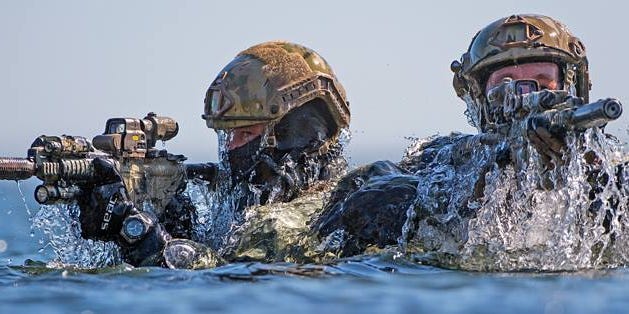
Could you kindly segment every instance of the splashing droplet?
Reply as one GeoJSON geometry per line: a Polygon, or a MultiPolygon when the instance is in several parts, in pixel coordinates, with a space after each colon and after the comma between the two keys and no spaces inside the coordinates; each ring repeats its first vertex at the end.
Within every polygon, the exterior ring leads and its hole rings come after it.
{"type": "Polygon", "coordinates": [[[410,147],[402,163],[414,167],[413,172],[421,179],[415,204],[409,211],[400,244],[407,252],[416,253],[418,259],[444,266],[484,271],[491,270],[505,271],[529,269],[555,271],[616,266],[629,264],[629,242],[617,240],[629,237],[629,219],[624,215],[629,209],[629,189],[616,183],[629,179],[627,170],[620,171],[627,162],[621,143],[607,136],[599,129],[591,129],[577,137],[570,135],[567,140],[569,150],[561,165],[550,171],[546,170],[535,149],[524,142],[508,143],[517,149],[516,161],[501,165],[495,162],[499,152],[493,145],[478,145],[463,154],[458,150],[467,138],[454,135],[419,141],[410,147]],[[544,180],[552,182],[553,189],[542,189],[544,180]],[[596,159],[586,158],[588,154],[596,155],[596,159]]]}

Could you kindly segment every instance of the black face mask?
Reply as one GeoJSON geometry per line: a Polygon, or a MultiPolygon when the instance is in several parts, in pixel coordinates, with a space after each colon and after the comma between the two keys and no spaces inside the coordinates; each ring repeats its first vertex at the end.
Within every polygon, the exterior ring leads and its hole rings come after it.
{"type": "Polygon", "coordinates": [[[318,149],[325,140],[331,137],[335,130],[335,125],[331,116],[325,108],[325,103],[318,99],[311,102],[289,112],[274,128],[277,141],[277,149],[284,151],[292,151],[296,150],[309,153],[318,149]]]}
{"type": "Polygon", "coordinates": [[[246,181],[253,184],[263,184],[270,183],[275,178],[279,177],[279,166],[282,162],[282,157],[287,155],[286,154],[273,148],[259,149],[260,140],[259,138],[250,142],[243,146],[228,152],[228,155],[231,169],[232,179],[235,183],[241,181],[246,181]]]}
{"type": "Polygon", "coordinates": [[[261,136],[260,136],[255,139],[242,146],[227,152],[231,172],[234,179],[238,181],[247,178],[258,162],[258,154],[260,150],[261,136]]]}
{"type": "Polygon", "coordinates": [[[274,130],[277,142],[277,147],[260,149],[261,136],[240,147],[227,152],[233,179],[239,181],[244,179],[253,181],[250,183],[262,183],[277,174],[279,165],[283,164],[282,159],[290,155],[291,159],[299,163],[303,156],[316,151],[335,131],[335,125],[332,118],[325,108],[325,103],[318,99],[291,111],[275,125],[274,130]],[[254,170],[256,178],[249,178],[254,170]]]}
{"type": "MultiPolygon", "coordinates": [[[[233,184],[237,185],[243,183],[256,185],[259,192],[259,200],[260,204],[264,204],[268,201],[271,191],[276,188],[283,188],[281,177],[278,172],[278,166],[275,160],[282,157],[272,156],[279,152],[273,148],[260,149],[261,137],[259,137],[241,147],[235,149],[228,152],[228,156],[231,169],[231,179],[233,184]]],[[[282,198],[284,193],[282,192],[282,198]]]]}

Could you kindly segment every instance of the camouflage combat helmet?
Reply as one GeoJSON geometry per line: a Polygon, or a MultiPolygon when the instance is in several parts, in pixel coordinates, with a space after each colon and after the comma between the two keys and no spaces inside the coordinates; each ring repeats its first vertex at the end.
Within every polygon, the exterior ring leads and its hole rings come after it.
{"type": "Polygon", "coordinates": [[[207,126],[216,130],[222,130],[248,126],[256,124],[277,122],[290,111],[310,101],[318,98],[324,101],[336,125],[339,130],[349,125],[350,117],[349,104],[346,99],[345,92],[328,63],[318,54],[310,49],[294,43],[276,41],[259,44],[240,52],[219,74],[211,84],[206,94],[205,103],[205,113],[202,117],[206,120],[207,126]]]}
{"type": "Polygon", "coordinates": [[[572,92],[587,102],[590,88],[587,57],[583,43],[568,30],[565,25],[549,17],[538,15],[527,14],[523,15],[515,15],[495,21],[477,33],[470,44],[467,52],[463,54],[460,60],[452,62],[451,68],[454,73],[453,86],[458,96],[465,100],[468,105],[467,113],[471,124],[482,129],[486,119],[483,115],[483,107],[486,102],[484,93],[486,81],[491,72],[502,67],[532,62],[552,62],[558,65],[563,79],[563,88],[572,92]]]}

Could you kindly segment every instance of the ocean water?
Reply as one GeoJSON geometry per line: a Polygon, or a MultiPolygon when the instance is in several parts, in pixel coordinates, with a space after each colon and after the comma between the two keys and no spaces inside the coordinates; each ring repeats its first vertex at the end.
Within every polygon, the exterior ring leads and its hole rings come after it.
{"type": "Polygon", "coordinates": [[[233,264],[210,270],[194,271],[122,266],[85,271],[68,268],[50,268],[39,262],[48,259],[40,241],[41,235],[32,231],[29,216],[39,208],[32,199],[32,192],[35,181],[27,181],[19,186],[13,182],[0,182],[0,313],[211,313],[278,313],[287,312],[310,313],[621,313],[629,310],[629,270],[624,268],[604,270],[571,272],[547,272],[489,273],[456,271],[420,265],[404,259],[391,256],[366,256],[324,265],[263,264],[257,263],[233,264]]]}

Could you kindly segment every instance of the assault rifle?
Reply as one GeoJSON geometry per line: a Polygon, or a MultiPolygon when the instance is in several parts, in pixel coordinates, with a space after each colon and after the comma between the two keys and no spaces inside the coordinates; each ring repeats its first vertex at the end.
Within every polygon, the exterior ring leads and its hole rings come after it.
{"type": "Polygon", "coordinates": [[[581,131],[591,128],[605,126],[608,122],[618,119],[622,114],[622,105],[617,99],[609,98],[596,101],[585,105],[581,98],[568,96],[566,91],[539,90],[537,81],[531,80],[511,80],[507,79],[501,87],[489,91],[488,99],[492,104],[502,103],[502,106],[491,108],[491,113],[496,123],[493,127],[498,130],[511,125],[515,121],[521,121],[527,118],[543,117],[550,123],[550,127],[559,127],[566,130],[581,131]]]}
{"type": "Polygon", "coordinates": [[[95,177],[93,162],[97,158],[108,159],[115,164],[123,179],[129,195],[136,205],[140,205],[145,201],[151,201],[157,211],[163,209],[174,194],[184,188],[187,177],[194,177],[210,181],[216,174],[216,166],[212,164],[182,164],[187,159],[182,155],[174,155],[155,148],[157,141],[168,141],[176,136],[179,128],[177,122],[171,118],[149,113],[144,119],[126,118],[115,118],[107,120],[104,134],[94,137],[90,143],[85,137],[63,135],[59,136],[40,136],[34,141],[25,158],[0,158],[0,180],[24,180],[34,176],[41,180],[42,184],[36,187],[34,195],[37,202],[41,204],[50,204],[71,201],[83,193],[82,187],[98,183],[99,178],[95,177]]]}

